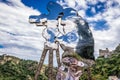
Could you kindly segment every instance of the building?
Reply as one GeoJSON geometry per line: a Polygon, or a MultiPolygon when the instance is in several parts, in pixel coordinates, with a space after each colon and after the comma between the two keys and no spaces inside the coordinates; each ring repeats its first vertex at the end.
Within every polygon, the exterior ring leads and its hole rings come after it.
{"type": "Polygon", "coordinates": [[[99,56],[102,57],[107,58],[113,54],[113,53],[117,53],[120,52],[120,44],[114,49],[116,50],[110,51],[109,50],[107,47],[105,50],[99,49],[99,56]]]}
{"type": "Polygon", "coordinates": [[[99,49],[99,56],[106,58],[110,56],[112,53],[113,52],[108,50],[110,49],[106,48],[105,50],[99,49]]]}

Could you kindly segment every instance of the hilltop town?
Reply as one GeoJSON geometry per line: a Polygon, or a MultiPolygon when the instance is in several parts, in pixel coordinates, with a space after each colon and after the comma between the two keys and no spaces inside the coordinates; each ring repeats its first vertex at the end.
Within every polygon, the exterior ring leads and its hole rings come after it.
{"type": "Polygon", "coordinates": [[[99,57],[102,57],[107,58],[111,56],[111,55],[115,53],[120,52],[120,44],[114,49],[116,50],[110,51],[107,47],[105,50],[99,49],[99,57]]]}

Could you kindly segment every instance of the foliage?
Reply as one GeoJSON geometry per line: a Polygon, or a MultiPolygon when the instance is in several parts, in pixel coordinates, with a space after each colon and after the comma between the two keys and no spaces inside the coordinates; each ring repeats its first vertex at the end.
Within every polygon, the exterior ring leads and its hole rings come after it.
{"type": "MultiPolygon", "coordinates": [[[[114,50],[116,51],[111,55],[112,56],[108,58],[100,57],[97,59],[96,59],[95,63],[91,68],[91,70],[92,80],[107,80],[108,78],[108,76],[115,76],[120,77],[120,52],[115,52],[118,50],[114,50]]],[[[84,73],[81,77],[80,80],[87,80],[88,76],[87,78],[88,74],[85,74],[88,72],[84,73]]]]}
{"type": "MultiPolygon", "coordinates": [[[[38,62],[30,60],[25,60],[21,59],[11,56],[10,56],[6,58],[4,56],[0,56],[0,80],[33,80],[36,70],[37,66],[38,66],[38,62]],[[9,58],[8,60],[6,59],[9,58]]],[[[96,59],[95,63],[91,68],[90,66],[92,80],[107,80],[108,78],[108,76],[115,76],[113,75],[120,77],[120,49],[117,47],[116,49],[111,56],[111,57],[106,58],[102,57],[98,57],[100,58],[96,59]]],[[[48,80],[47,75],[48,77],[48,67],[44,65],[42,69],[42,74],[40,74],[38,79],[41,80],[48,80]]],[[[84,69],[84,73],[83,74],[80,78],[80,80],[88,80],[88,78],[89,74],[88,74],[86,69],[84,69]]],[[[72,55],[68,57],[74,57],[78,59],[79,60],[83,59],[82,58],[75,54],[72,55]]],[[[54,78],[57,70],[57,68],[55,68],[53,69],[54,73],[54,78]]]]}
{"type": "MultiPolygon", "coordinates": [[[[0,80],[33,80],[33,78],[35,74],[36,66],[37,68],[38,64],[36,61],[29,60],[25,60],[17,58],[15,58],[19,60],[19,63],[15,63],[14,60],[8,60],[8,62],[6,58],[6,60],[3,60],[2,59],[1,57],[4,57],[2,56],[0,56],[1,60],[1,61],[4,61],[4,64],[0,64],[0,80]]],[[[39,80],[47,80],[47,78],[44,74],[40,74],[42,75],[39,75],[39,80]]],[[[8,56],[12,58],[14,57],[12,56],[8,56]]]]}

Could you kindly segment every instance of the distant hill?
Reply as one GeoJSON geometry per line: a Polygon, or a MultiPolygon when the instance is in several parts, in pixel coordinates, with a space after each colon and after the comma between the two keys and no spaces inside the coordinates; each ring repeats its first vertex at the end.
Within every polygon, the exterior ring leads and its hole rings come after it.
{"type": "MultiPolygon", "coordinates": [[[[4,54],[0,56],[0,80],[33,80],[34,74],[35,76],[36,69],[38,65],[38,62],[30,60],[26,60],[20,59],[16,57],[4,54]]],[[[96,60],[94,65],[90,68],[91,72],[91,74],[92,80],[108,80],[108,77],[111,76],[116,76],[120,78],[120,45],[118,46],[117,46],[112,55],[109,57],[108,58],[100,57],[96,60]]],[[[41,80],[48,80],[47,76],[48,74],[48,68],[45,64],[42,68],[41,73],[38,79],[41,80]]],[[[85,69],[84,72],[80,79],[81,80],[88,80],[88,74],[85,69]]],[[[54,68],[54,78],[56,73],[56,68],[54,68]]]]}
{"type": "MultiPolygon", "coordinates": [[[[1,55],[0,58],[0,80],[33,80],[34,74],[35,76],[35,71],[38,65],[38,62],[30,60],[26,60],[20,59],[16,57],[4,54],[5,55],[1,55]]],[[[41,72],[42,73],[39,77],[39,80],[47,80],[47,78],[44,73],[45,73],[45,69],[47,69],[47,66],[44,65],[41,72]]]]}
{"type": "Polygon", "coordinates": [[[0,64],[2,65],[9,61],[11,61],[13,63],[18,64],[20,61],[20,59],[16,57],[4,54],[0,56],[0,64]]]}

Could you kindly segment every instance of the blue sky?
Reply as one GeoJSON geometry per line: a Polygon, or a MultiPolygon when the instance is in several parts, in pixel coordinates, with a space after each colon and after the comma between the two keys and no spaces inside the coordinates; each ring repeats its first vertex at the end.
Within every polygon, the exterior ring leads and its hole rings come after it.
{"type": "Polygon", "coordinates": [[[56,2],[56,0],[22,0],[22,1],[26,6],[33,7],[33,8],[38,10],[43,13],[48,13],[47,9],[46,8],[47,5],[49,1],[53,1],[56,2]]]}
{"type": "MultiPolygon", "coordinates": [[[[31,7],[34,9],[36,9],[42,13],[43,15],[44,13],[47,14],[49,13],[46,8],[47,5],[49,1],[54,1],[55,2],[59,0],[22,0],[22,1],[26,6],[31,7]]],[[[96,14],[104,12],[106,8],[106,2],[101,2],[99,1],[95,4],[94,4],[87,3],[87,6],[90,7],[85,10],[85,12],[86,16],[91,17],[95,16],[96,14]],[[94,7],[94,11],[92,10],[94,7]]],[[[96,30],[99,30],[108,29],[108,26],[106,26],[106,22],[103,18],[103,20],[92,22],[98,25],[94,26],[96,30]]],[[[112,6],[116,6],[118,4],[112,3],[112,6]]],[[[65,2],[64,0],[63,2],[65,2]]]]}
{"type": "MultiPolygon", "coordinates": [[[[40,56],[39,58],[41,52],[43,48],[44,39],[42,38],[41,33],[43,28],[41,27],[37,27],[34,25],[29,23],[28,20],[29,16],[32,15],[37,15],[45,13],[48,14],[48,12],[46,8],[46,6],[49,1],[49,0],[0,0],[0,54],[2,54],[4,53],[12,55],[25,59],[39,60],[40,56]]],[[[89,24],[91,30],[93,34],[95,41],[95,55],[98,56],[98,53],[99,49],[105,49],[106,47],[112,50],[120,43],[120,36],[119,38],[120,30],[120,0],[70,0],[50,0],[55,2],[56,2],[65,8],[68,7],[70,7],[78,11],[79,15],[81,15],[89,24]]]]}

